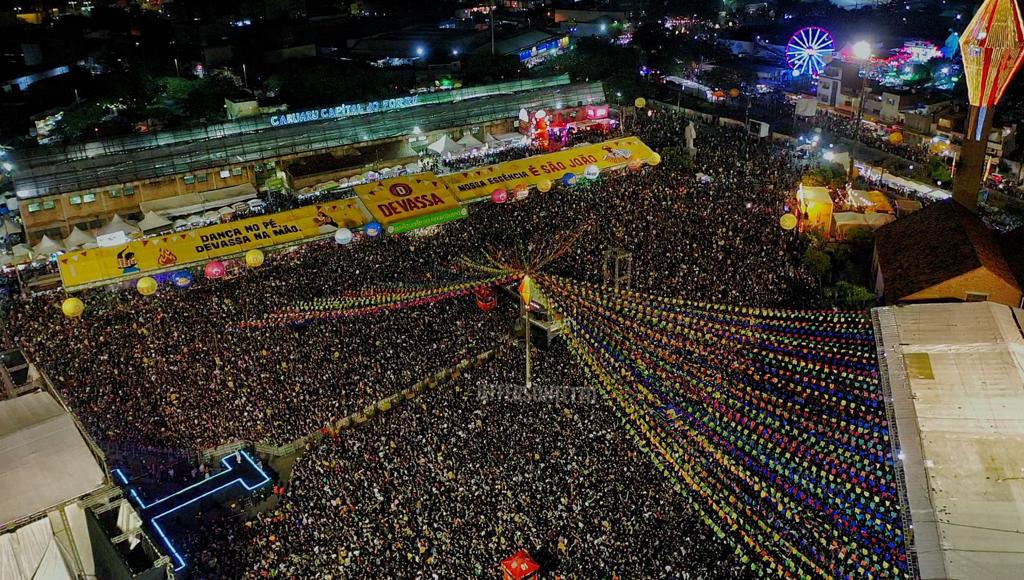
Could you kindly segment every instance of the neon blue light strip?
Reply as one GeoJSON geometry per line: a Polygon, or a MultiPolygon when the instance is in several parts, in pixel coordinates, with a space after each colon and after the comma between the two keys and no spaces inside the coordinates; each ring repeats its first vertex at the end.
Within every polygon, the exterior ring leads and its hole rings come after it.
{"type": "Polygon", "coordinates": [[[128,479],[120,468],[116,468],[111,471],[121,482],[124,486],[128,484],[128,479]]]}
{"type": "MultiPolygon", "coordinates": [[[[179,571],[185,568],[186,562],[167,536],[157,520],[173,513],[204,498],[223,490],[237,483],[242,485],[245,490],[250,492],[269,483],[272,478],[242,449],[238,452],[255,470],[263,479],[251,486],[246,483],[242,477],[238,477],[184,503],[175,506],[151,518],[150,522],[162,539],[177,564],[174,571],[179,571]]],[[[211,480],[221,476],[230,474],[236,468],[229,465],[230,454],[221,460],[225,470],[215,475],[189,486],[148,505],[142,499],[133,487],[129,492],[143,510],[147,510],[171,498],[200,485],[208,484],[211,480]]],[[[122,472],[120,477],[127,481],[122,472]]],[[[121,472],[118,468],[114,472],[121,472]]]]}

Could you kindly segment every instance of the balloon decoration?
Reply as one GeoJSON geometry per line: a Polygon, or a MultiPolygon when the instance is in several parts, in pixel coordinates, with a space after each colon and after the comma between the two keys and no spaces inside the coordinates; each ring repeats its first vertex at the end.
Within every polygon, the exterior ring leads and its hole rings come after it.
{"type": "Polygon", "coordinates": [[[375,238],[379,236],[382,232],[382,228],[381,224],[375,221],[371,221],[365,225],[364,230],[367,236],[371,238],[375,238]]]}
{"type": "Polygon", "coordinates": [[[158,288],[158,283],[154,278],[148,276],[137,279],[136,288],[139,293],[144,296],[149,296],[155,294],[158,288]]]}
{"type": "Polygon", "coordinates": [[[334,237],[335,242],[341,245],[346,245],[350,243],[353,239],[353,232],[348,228],[343,227],[336,230],[334,237]]]}
{"type": "Polygon", "coordinates": [[[256,268],[262,265],[265,260],[265,255],[260,249],[252,249],[245,253],[245,263],[250,268],[256,268]]]}
{"type": "Polygon", "coordinates": [[[600,168],[595,164],[591,164],[586,167],[584,171],[584,175],[587,179],[592,180],[597,179],[600,173],[600,168]]]}
{"type": "Polygon", "coordinates": [[[497,204],[502,204],[508,201],[508,192],[503,188],[499,188],[494,190],[491,194],[491,201],[497,204]]]}
{"type": "Polygon", "coordinates": [[[661,155],[655,152],[651,156],[649,160],[649,164],[652,166],[656,166],[660,164],[661,162],[661,155]]]}
{"type": "Polygon", "coordinates": [[[188,270],[183,270],[174,273],[172,277],[173,283],[176,287],[183,289],[190,287],[194,280],[193,275],[188,270]]]}
{"type": "Polygon", "coordinates": [[[219,261],[212,261],[207,263],[204,269],[204,273],[207,279],[219,279],[225,275],[225,266],[223,262],[219,261]]]}
{"type": "Polygon", "coordinates": [[[553,185],[552,181],[548,180],[543,180],[537,183],[537,188],[540,192],[545,193],[551,190],[553,185]]]}
{"type": "Polygon", "coordinates": [[[268,313],[264,318],[242,322],[239,326],[243,328],[289,325],[317,320],[329,320],[374,315],[387,311],[423,305],[451,298],[475,294],[479,299],[481,288],[490,288],[508,283],[516,279],[515,275],[504,272],[485,278],[447,285],[414,287],[406,285],[394,288],[367,288],[359,291],[347,292],[336,298],[330,299],[321,299],[297,304],[292,307],[268,313]]]}
{"type": "Polygon", "coordinates": [[[891,144],[898,145],[903,143],[904,138],[902,133],[894,132],[889,135],[888,139],[891,144]]]}
{"type": "Polygon", "coordinates": [[[607,400],[625,430],[721,540],[752,569],[750,577],[895,578],[908,576],[906,547],[888,423],[871,321],[865,312],[772,309],[701,303],[624,290],[538,273],[532,276],[563,323],[563,337],[591,386],[607,400]]]}
{"type": "Polygon", "coordinates": [[[639,109],[642,109],[646,106],[647,102],[645,98],[643,97],[637,97],[634,102],[635,107],[639,109]]]}
{"type": "Polygon", "coordinates": [[[79,317],[84,313],[85,306],[82,300],[76,297],[69,297],[63,301],[61,308],[64,316],[70,319],[74,319],[79,317]]]}
{"type": "Polygon", "coordinates": [[[529,187],[523,184],[519,184],[513,187],[512,192],[516,201],[521,201],[526,199],[529,195],[529,187]]]}
{"type": "Polygon", "coordinates": [[[546,118],[547,114],[545,110],[541,109],[535,113],[535,118],[538,119],[542,119],[546,118]]]}
{"type": "Polygon", "coordinates": [[[733,88],[729,90],[729,93],[730,97],[735,98],[739,96],[740,96],[740,90],[737,88],[733,88]]]}
{"type": "Polygon", "coordinates": [[[575,174],[570,172],[563,175],[562,179],[563,185],[569,187],[575,184],[577,180],[577,176],[575,174]]]}
{"type": "Polygon", "coordinates": [[[788,231],[793,229],[797,226],[798,222],[797,218],[794,214],[788,213],[784,213],[780,218],[780,225],[783,229],[788,231]]]}

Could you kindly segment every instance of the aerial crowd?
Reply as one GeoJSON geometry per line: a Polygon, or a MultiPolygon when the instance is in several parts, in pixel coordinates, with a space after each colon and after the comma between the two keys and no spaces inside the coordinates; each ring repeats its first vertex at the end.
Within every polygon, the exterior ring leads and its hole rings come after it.
{"type": "MultiPolygon", "coordinates": [[[[521,383],[523,348],[509,339],[519,310],[513,297],[500,294],[498,308],[483,312],[470,295],[367,317],[266,326],[243,325],[279,308],[347,293],[454,283],[476,275],[461,265],[482,255],[536,249],[568,231],[575,235],[566,251],[547,267],[551,275],[601,284],[608,250],[620,250],[631,257],[631,289],[703,302],[770,307],[819,307],[815,278],[800,265],[806,240],[778,225],[802,171],[790,148],[770,141],[748,139],[742,130],[696,122],[696,152],[685,151],[683,135],[690,118],[661,111],[634,117],[627,129],[663,155],[663,164],[532,194],[520,203],[474,203],[468,218],[409,235],[362,239],[344,247],[327,240],[268,255],[266,264],[229,279],[199,280],[185,290],[166,283],[155,296],[139,296],[131,285],[82,293],[87,313],[73,322],[61,316],[59,294],[42,295],[13,304],[5,342],[26,349],[100,442],[120,449],[194,451],[237,440],[284,445],[480,352],[497,349],[496,358],[362,425],[308,444],[273,509],[250,518],[210,521],[187,531],[192,573],[202,578],[357,576],[445,578],[493,577],[501,559],[524,547],[547,569],[565,578],[744,577],[750,570],[726,544],[706,528],[689,503],[626,436],[603,399],[541,400],[483,397],[484,387],[521,383]]],[[[589,389],[578,362],[558,342],[547,352],[536,351],[535,383],[560,388],[589,389]]],[[[450,170],[463,164],[451,160],[436,162],[450,170]]]]}

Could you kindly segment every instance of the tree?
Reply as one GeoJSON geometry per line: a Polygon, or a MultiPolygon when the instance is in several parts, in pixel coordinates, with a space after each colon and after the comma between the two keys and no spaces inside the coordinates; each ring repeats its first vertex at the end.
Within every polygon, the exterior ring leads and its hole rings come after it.
{"type": "Polygon", "coordinates": [[[726,90],[736,88],[754,83],[757,79],[756,74],[749,70],[724,65],[720,65],[702,72],[700,76],[701,80],[712,87],[726,90]]]}
{"type": "Polygon", "coordinates": [[[874,305],[876,302],[876,297],[872,291],[866,287],[844,281],[840,281],[835,286],[835,295],[838,303],[841,307],[857,310],[862,310],[874,305]]]}
{"type": "Polygon", "coordinates": [[[102,123],[108,111],[103,105],[95,101],[91,101],[80,106],[65,111],[56,129],[57,138],[65,142],[75,142],[91,136],[94,129],[102,123]]]}
{"type": "Polygon", "coordinates": [[[465,83],[485,84],[517,79],[523,74],[523,69],[517,55],[472,55],[462,60],[462,76],[465,83]]]}
{"type": "Polygon", "coordinates": [[[819,283],[829,275],[831,271],[831,258],[826,252],[812,245],[807,248],[802,260],[804,267],[818,278],[819,283]]]}

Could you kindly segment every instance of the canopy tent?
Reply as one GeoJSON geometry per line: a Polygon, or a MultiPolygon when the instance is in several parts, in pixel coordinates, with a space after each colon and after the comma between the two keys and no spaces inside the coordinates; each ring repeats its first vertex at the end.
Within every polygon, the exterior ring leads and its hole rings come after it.
{"type": "Polygon", "coordinates": [[[0,536],[0,580],[72,580],[75,576],[70,565],[65,559],[48,518],[43,518],[9,532],[0,536]]]}
{"type": "Polygon", "coordinates": [[[27,256],[31,254],[31,249],[27,245],[23,244],[17,244],[12,247],[12,252],[14,256],[27,256]]]}
{"type": "Polygon", "coordinates": [[[75,226],[72,231],[64,240],[64,246],[68,249],[80,247],[88,243],[95,243],[96,239],[92,234],[75,226]]]}
{"type": "Polygon", "coordinates": [[[442,155],[453,155],[461,153],[464,151],[465,147],[452,140],[446,133],[432,144],[428,145],[428,149],[442,155]]]}
{"type": "Polygon", "coordinates": [[[23,229],[21,225],[16,222],[15,220],[10,217],[8,217],[3,220],[2,227],[2,235],[7,236],[14,234],[18,234],[23,233],[23,229]]]}
{"type": "Polygon", "coordinates": [[[111,220],[104,226],[98,230],[98,235],[106,235],[121,232],[127,235],[138,233],[141,231],[138,226],[131,222],[121,218],[119,214],[115,214],[111,220]]]}
{"type": "Polygon", "coordinates": [[[808,227],[824,232],[829,231],[831,227],[833,204],[829,191],[826,187],[810,186],[801,184],[797,195],[801,211],[806,212],[807,216],[806,223],[808,227]]]}
{"type": "Polygon", "coordinates": [[[474,149],[479,148],[484,146],[484,143],[479,140],[472,135],[472,133],[466,132],[456,143],[466,148],[470,149],[474,149]]]}
{"type": "Polygon", "coordinates": [[[483,141],[485,145],[490,146],[494,146],[500,143],[492,134],[488,133],[484,137],[483,141]]]}
{"type": "Polygon", "coordinates": [[[493,138],[498,142],[497,144],[501,146],[521,145],[527,143],[527,137],[520,133],[512,132],[497,135],[493,138]]]}
{"type": "Polygon", "coordinates": [[[205,212],[205,211],[258,197],[258,193],[253,185],[249,183],[242,184],[200,193],[195,193],[142,202],[139,206],[141,211],[145,213],[156,211],[169,218],[205,212]]]}
{"type": "Polygon", "coordinates": [[[832,219],[832,232],[835,238],[841,240],[845,239],[853,231],[857,229],[870,229],[865,218],[865,214],[853,212],[838,212],[833,214],[832,219]]]}
{"type": "Polygon", "coordinates": [[[202,214],[202,219],[209,222],[220,222],[220,215],[217,211],[213,210],[209,210],[202,214]]]}
{"type": "Polygon", "coordinates": [[[873,231],[889,223],[893,222],[896,218],[892,214],[886,213],[866,213],[864,217],[867,224],[873,231]]]}
{"type": "Polygon", "coordinates": [[[178,219],[173,222],[173,228],[177,230],[177,229],[188,228],[190,223],[184,219],[178,219]]]}
{"type": "Polygon", "coordinates": [[[0,465],[4,466],[0,473],[0,527],[86,495],[102,486],[105,480],[104,473],[69,413],[63,409],[49,393],[41,391],[0,402],[0,465]]]}
{"type": "Polygon", "coordinates": [[[151,210],[145,214],[144,218],[138,223],[138,227],[145,233],[157,233],[173,228],[173,223],[163,216],[151,210]]]}
{"type": "Polygon", "coordinates": [[[48,255],[63,250],[64,248],[61,244],[48,237],[45,234],[42,239],[32,248],[32,252],[37,255],[48,255]]]}
{"type": "Polygon", "coordinates": [[[896,207],[900,216],[920,210],[923,206],[920,201],[903,198],[896,198],[896,207]]]}
{"type": "Polygon", "coordinates": [[[866,211],[873,212],[886,213],[891,214],[894,210],[889,198],[882,191],[873,190],[867,192],[866,197],[870,205],[866,211]]]}

